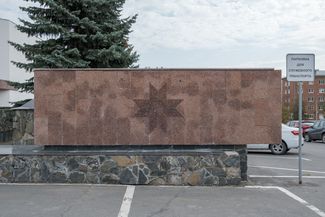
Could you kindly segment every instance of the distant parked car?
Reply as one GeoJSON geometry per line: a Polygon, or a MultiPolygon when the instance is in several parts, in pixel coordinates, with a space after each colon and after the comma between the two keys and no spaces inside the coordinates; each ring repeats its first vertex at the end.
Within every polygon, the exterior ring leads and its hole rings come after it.
{"type": "MultiPolygon", "coordinates": [[[[315,122],[314,120],[302,120],[302,127],[303,133],[305,133],[307,129],[311,128],[315,122]]],[[[295,120],[287,122],[287,125],[291,127],[299,128],[299,122],[298,120],[295,120]]]]}
{"type": "Polygon", "coordinates": [[[320,121],[316,121],[313,126],[305,131],[304,136],[305,141],[310,142],[314,140],[322,140],[323,143],[325,143],[325,120],[318,120],[320,121]]]}
{"type": "Polygon", "coordinates": [[[290,127],[284,124],[282,124],[282,142],[279,144],[248,144],[248,149],[251,150],[270,150],[273,154],[277,155],[281,155],[285,154],[291,149],[295,149],[299,148],[299,130],[298,128],[290,127]]]}

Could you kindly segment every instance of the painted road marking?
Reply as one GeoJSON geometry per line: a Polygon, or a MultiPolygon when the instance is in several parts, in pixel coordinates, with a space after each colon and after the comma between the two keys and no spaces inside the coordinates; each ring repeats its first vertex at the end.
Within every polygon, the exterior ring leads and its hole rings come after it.
{"type": "MultiPolygon", "coordinates": [[[[248,167],[257,168],[271,169],[278,170],[294,171],[296,171],[297,173],[298,169],[284,168],[277,167],[261,166],[248,165],[248,167]]],[[[306,170],[302,170],[303,172],[316,173],[321,174],[325,174],[325,172],[321,171],[306,170]]]]}
{"type": "Polygon", "coordinates": [[[274,186],[246,186],[246,188],[257,189],[276,189],[284,193],[291,198],[297,201],[314,212],[318,215],[322,217],[325,217],[325,212],[324,212],[316,207],[310,204],[306,201],[301,198],[288,190],[282,187],[274,186]]]}
{"type": "Polygon", "coordinates": [[[133,198],[135,190],[135,186],[127,186],[127,187],[123,200],[118,216],[119,217],[128,217],[130,211],[131,205],[133,198]]]}
{"type": "MultiPolygon", "coordinates": [[[[250,178],[296,178],[299,176],[278,176],[262,175],[249,175],[250,178]]],[[[325,179],[325,176],[303,176],[303,178],[316,179],[325,179]]]]}
{"type": "MultiPolygon", "coordinates": [[[[271,155],[270,154],[270,159],[275,159],[273,158],[278,159],[276,158],[281,159],[285,159],[294,160],[298,160],[298,157],[281,157],[277,156],[277,157],[271,155]]],[[[269,156],[269,155],[265,156],[255,155],[251,154],[248,156],[257,157],[264,158],[268,156],[269,156]]],[[[307,158],[302,158],[302,160],[308,161],[312,161],[311,159],[307,158]]]]}

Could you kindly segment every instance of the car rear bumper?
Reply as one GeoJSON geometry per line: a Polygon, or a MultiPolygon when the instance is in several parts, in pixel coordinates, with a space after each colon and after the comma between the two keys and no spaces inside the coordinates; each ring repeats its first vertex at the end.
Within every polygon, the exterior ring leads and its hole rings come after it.
{"type": "MultiPolygon", "coordinates": [[[[291,149],[295,148],[299,148],[299,136],[295,136],[297,137],[290,138],[285,141],[285,144],[286,142],[288,148],[291,149]]],[[[302,140],[302,146],[304,145],[303,141],[303,137],[302,140]]]]}

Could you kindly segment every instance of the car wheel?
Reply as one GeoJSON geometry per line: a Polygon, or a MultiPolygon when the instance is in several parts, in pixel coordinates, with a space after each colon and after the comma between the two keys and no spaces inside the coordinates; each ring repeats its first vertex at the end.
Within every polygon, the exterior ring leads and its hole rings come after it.
{"type": "Polygon", "coordinates": [[[304,136],[304,140],[307,142],[311,142],[311,140],[308,134],[305,134],[304,136]]]}
{"type": "Polygon", "coordinates": [[[282,141],[280,144],[271,144],[270,147],[271,152],[276,155],[282,155],[287,153],[288,149],[286,144],[284,144],[286,143],[282,141]]]}

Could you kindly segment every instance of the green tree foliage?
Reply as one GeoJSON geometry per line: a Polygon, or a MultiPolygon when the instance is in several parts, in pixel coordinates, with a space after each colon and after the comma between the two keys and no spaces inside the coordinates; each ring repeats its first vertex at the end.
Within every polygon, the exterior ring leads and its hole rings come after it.
{"type": "Polygon", "coordinates": [[[282,104],[282,123],[286,124],[290,119],[290,111],[287,106],[283,106],[282,104]]]}
{"type": "MultiPolygon", "coordinates": [[[[299,96],[297,95],[294,102],[292,110],[293,116],[293,120],[299,120],[299,96]]],[[[307,112],[307,109],[304,100],[302,103],[302,119],[306,119],[307,117],[305,113],[306,110],[307,112]]]]}
{"type": "MultiPolygon", "coordinates": [[[[36,68],[117,68],[138,67],[134,65],[138,60],[138,54],[134,51],[132,46],[128,43],[128,36],[131,31],[131,26],[136,20],[136,15],[131,17],[122,18],[121,14],[125,0],[24,0],[28,2],[34,2],[36,6],[24,7],[20,8],[29,15],[30,21],[20,19],[22,24],[17,26],[18,30],[31,36],[39,38],[35,44],[20,44],[13,42],[8,42],[19,51],[23,53],[29,63],[13,62],[17,67],[22,68],[29,72],[36,68]]],[[[11,83],[22,92],[33,92],[34,86],[33,77],[24,83],[11,83]]]]}

